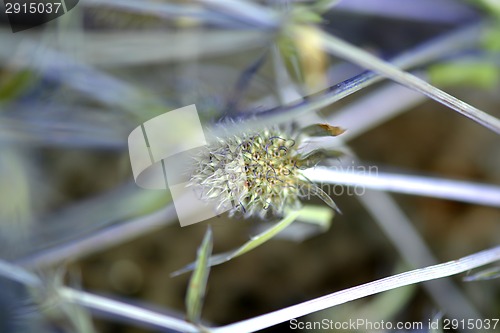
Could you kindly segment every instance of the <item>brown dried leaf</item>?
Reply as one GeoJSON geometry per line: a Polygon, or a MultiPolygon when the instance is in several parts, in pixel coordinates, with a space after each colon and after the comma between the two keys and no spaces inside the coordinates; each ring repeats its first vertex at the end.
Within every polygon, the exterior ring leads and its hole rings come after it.
{"type": "Polygon", "coordinates": [[[337,136],[343,134],[346,130],[339,127],[334,126],[324,123],[322,124],[318,124],[318,125],[325,133],[329,133],[329,135],[333,136],[337,136]]]}
{"type": "Polygon", "coordinates": [[[320,123],[322,124],[317,124],[311,125],[306,127],[301,130],[301,133],[310,136],[318,137],[325,136],[336,136],[340,135],[346,131],[346,130],[339,127],[334,126],[324,123],[320,123]]]}

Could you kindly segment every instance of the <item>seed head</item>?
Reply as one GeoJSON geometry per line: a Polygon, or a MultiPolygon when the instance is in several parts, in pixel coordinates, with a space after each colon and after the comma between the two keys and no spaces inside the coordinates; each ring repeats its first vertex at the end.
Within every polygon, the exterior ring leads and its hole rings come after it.
{"type": "Polygon", "coordinates": [[[223,212],[228,210],[230,217],[239,212],[245,217],[258,216],[265,219],[268,215],[279,216],[290,210],[294,210],[302,207],[300,199],[311,194],[319,196],[333,208],[337,209],[332,199],[318,187],[310,182],[301,174],[301,170],[313,165],[320,155],[318,151],[302,154],[298,152],[297,136],[293,136],[287,132],[274,127],[227,138],[220,138],[203,148],[195,160],[195,166],[189,184],[195,188],[202,200],[215,202],[217,211],[223,212]]]}

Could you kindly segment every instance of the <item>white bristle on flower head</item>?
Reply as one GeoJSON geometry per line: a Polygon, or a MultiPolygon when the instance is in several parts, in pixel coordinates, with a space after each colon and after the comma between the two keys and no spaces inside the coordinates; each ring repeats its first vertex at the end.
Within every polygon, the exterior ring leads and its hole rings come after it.
{"type": "Polygon", "coordinates": [[[263,218],[270,216],[280,216],[290,210],[295,210],[301,207],[300,199],[310,194],[318,195],[333,208],[337,209],[332,199],[318,187],[310,182],[301,174],[301,170],[310,166],[310,160],[311,154],[303,155],[298,152],[298,143],[289,132],[275,127],[259,131],[252,131],[225,138],[217,138],[202,149],[195,157],[195,161],[188,185],[194,188],[202,200],[214,202],[218,212],[229,211],[230,216],[240,213],[245,217],[257,216],[263,218]]]}

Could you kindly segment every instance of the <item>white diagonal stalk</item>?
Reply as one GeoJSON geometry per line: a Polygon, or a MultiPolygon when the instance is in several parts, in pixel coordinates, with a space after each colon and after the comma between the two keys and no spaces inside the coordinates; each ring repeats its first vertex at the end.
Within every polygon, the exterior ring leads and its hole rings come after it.
{"type": "MultiPolygon", "coordinates": [[[[435,87],[421,79],[407,72],[401,70],[389,63],[382,60],[359,48],[327,33],[317,29],[317,33],[322,37],[324,50],[327,52],[363,67],[374,71],[384,76],[410,88],[420,92],[471,119],[493,131],[500,135],[500,120],[449,94],[435,87]]],[[[301,34],[300,26],[292,30],[294,34],[299,35],[301,34]]]]}
{"type": "Polygon", "coordinates": [[[402,273],[343,290],[308,301],[259,316],[232,324],[217,328],[211,329],[210,332],[217,333],[250,332],[254,332],[296,318],[315,312],[361,298],[397,288],[413,284],[437,279],[465,272],[478,267],[500,260],[500,246],[498,246],[463,258],[436,265],[418,269],[402,273]]]}
{"type": "Polygon", "coordinates": [[[61,297],[68,301],[85,307],[91,309],[114,315],[130,320],[180,332],[199,332],[200,330],[194,325],[183,320],[141,307],[100,296],[71,288],[63,287],[59,291],[61,297]]]}
{"type": "MultiPolygon", "coordinates": [[[[390,195],[384,192],[367,191],[364,195],[358,197],[360,202],[378,225],[396,249],[400,257],[412,268],[436,265],[439,261],[434,254],[418,231],[416,227],[399,207],[390,195]]],[[[454,283],[452,279],[444,278],[444,279],[429,281],[422,285],[439,310],[446,312],[447,317],[458,318],[481,318],[482,316],[479,311],[459,287],[454,283]]]]}
{"type": "Polygon", "coordinates": [[[378,172],[359,172],[347,170],[340,170],[334,167],[317,167],[309,169],[303,171],[303,174],[311,181],[323,184],[336,185],[344,185],[370,189],[417,195],[438,198],[461,201],[469,203],[500,207],[500,186],[491,185],[448,179],[378,172]]]}

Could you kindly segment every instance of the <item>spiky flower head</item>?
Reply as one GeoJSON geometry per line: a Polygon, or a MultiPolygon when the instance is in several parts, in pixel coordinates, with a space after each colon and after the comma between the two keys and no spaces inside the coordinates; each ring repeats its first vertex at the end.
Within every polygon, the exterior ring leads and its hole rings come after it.
{"type": "Polygon", "coordinates": [[[279,216],[290,210],[295,210],[301,207],[301,199],[311,195],[317,195],[332,207],[338,210],[333,200],[317,186],[309,181],[302,175],[301,170],[315,165],[320,160],[328,155],[325,150],[315,150],[307,153],[299,152],[299,141],[306,135],[338,135],[344,131],[326,124],[321,124],[308,127],[292,136],[291,131],[281,130],[276,127],[265,129],[261,131],[253,131],[226,138],[219,138],[202,149],[195,159],[195,167],[191,174],[189,185],[195,188],[202,200],[215,202],[217,211],[223,212],[228,210],[231,217],[238,212],[245,217],[258,216],[262,218],[269,216],[279,216]]]}

